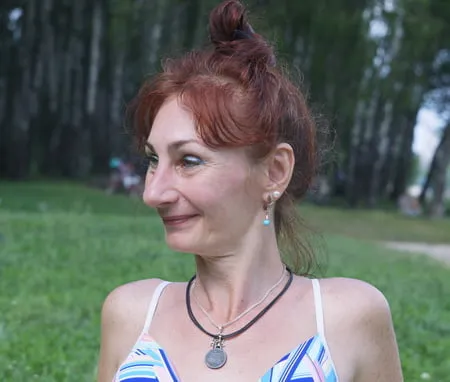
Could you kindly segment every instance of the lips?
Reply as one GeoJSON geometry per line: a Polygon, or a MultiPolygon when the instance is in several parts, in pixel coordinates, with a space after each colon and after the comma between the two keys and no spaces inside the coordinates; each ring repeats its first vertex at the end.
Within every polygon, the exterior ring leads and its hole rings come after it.
{"type": "Polygon", "coordinates": [[[167,216],[162,218],[163,221],[165,225],[171,226],[175,226],[180,225],[195,217],[196,215],[176,215],[172,216],[167,216]]]}

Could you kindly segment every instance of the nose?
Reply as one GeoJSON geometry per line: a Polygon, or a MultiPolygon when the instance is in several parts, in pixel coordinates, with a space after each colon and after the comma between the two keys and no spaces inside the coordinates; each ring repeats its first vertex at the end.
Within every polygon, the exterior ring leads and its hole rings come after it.
{"type": "Polygon", "coordinates": [[[178,192],[176,189],[174,176],[169,169],[164,169],[159,167],[153,172],[148,171],[145,181],[145,188],[143,194],[143,200],[146,205],[155,208],[163,207],[175,203],[179,196],[178,192]]]}

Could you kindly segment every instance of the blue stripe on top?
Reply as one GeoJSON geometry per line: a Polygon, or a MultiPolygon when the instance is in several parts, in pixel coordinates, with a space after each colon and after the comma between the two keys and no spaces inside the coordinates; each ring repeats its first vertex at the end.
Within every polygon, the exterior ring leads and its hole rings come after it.
{"type": "MultiPolygon", "coordinates": [[[[320,334],[318,334],[298,346],[292,351],[284,356],[257,381],[259,382],[338,382],[337,375],[325,342],[320,334]]],[[[178,377],[164,350],[149,336],[144,334],[140,338],[126,360],[120,367],[113,382],[181,382],[178,377]]]]}

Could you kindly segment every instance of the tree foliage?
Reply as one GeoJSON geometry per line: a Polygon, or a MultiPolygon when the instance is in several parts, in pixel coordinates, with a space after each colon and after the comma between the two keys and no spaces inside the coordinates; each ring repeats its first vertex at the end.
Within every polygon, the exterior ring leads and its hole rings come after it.
{"type": "MultiPolygon", "coordinates": [[[[158,70],[161,58],[200,46],[206,41],[208,11],[218,2],[210,0],[76,0],[7,0],[0,4],[0,177],[25,178],[35,174],[54,176],[81,177],[106,171],[109,157],[126,153],[131,142],[124,132],[123,119],[125,106],[145,77],[158,70]]],[[[442,0],[251,0],[248,4],[258,31],[270,37],[277,46],[281,64],[288,64],[294,76],[302,76],[302,86],[318,113],[325,116],[336,135],[336,160],[322,171],[329,175],[335,190],[342,189],[349,204],[375,206],[384,198],[396,199],[405,191],[413,159],[412,144],[418,111],[425,106],[433,108],[444,117],[449,117],[450,77],[450,2],[442,0]]]]}

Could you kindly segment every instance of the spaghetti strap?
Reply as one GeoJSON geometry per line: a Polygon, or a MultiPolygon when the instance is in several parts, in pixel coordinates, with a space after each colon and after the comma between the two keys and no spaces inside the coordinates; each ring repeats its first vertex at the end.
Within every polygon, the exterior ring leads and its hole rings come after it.
{"type": "Polygon", "coordinates": [[[159,300],[160,297],[164,289],[171,282],[165,281],[163,281],[156,287],[151,300],[148,310],[144,326],[142,331],[143,333],[147,333],[151,324],[152,320],[158,304],[159,300]]]}
{"type": "Polygon", "coordinates": [[[324,318],[322,300],[320,288],[320,283],[318,279],[312,279],[313,292],[314,294],[315,311],[317,330],[320,335],[324,338],[325,338],[324,324],[324,318]]]}

